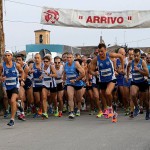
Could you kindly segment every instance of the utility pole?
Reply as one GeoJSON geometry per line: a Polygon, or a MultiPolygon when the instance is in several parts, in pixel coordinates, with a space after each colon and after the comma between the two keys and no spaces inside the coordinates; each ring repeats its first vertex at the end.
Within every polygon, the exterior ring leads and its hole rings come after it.
{"type": "Polygon", "coordinates": [[[2,62],[2,57],[4,53],[5,48],[4,39],[4,35],[3,22],[3,0],[0,0],[0,62],[2,62]]]}

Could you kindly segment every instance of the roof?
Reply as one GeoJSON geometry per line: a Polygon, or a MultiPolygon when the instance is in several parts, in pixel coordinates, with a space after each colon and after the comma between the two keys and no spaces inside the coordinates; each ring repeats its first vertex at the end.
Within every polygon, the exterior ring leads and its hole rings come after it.
{"type": "Polygon", "coordinates": [[[97,46],[82,46],[77,48],[81,48],[81,54],[86,56],[90,56],[91,54],[92,53],[93,53],[96,48],[97,50],[97,46]]]}
{"type": "Polygon", "coordinates": [[[16,54],[21,54],[25,56],[26,56],[26,51],[24,50],[19,52],[16,54]]]}
{"type": "Polygon", "coordinates": [[[74,47],[65,45],[57,44],[28,44],[30,45],[26,45],[26,53],[33,52],[39,52],[44,49],[46,49],[50,51],[51,52],[55,52],[59,53],[68,52],[77,53],[81,53],[81,49],[79,48],[74,47]]]}
{"type": "Polygon", "coordinates": [[[40,30],[36,30],[33,32],[40,32],[44,31],[51,32],[49,30],[41,29],[40,30]]]}
{"type": "Polygon", "coordinates": [[[107,51],[110,52],[114,52],[118,49],[122,47],[122,46],[117,45],[113,45],[113,46],[107,48],[107,51]]]}
{"type": "MultiPolygon", "coordinates": [[[[81,46],[78,48],[81,48],[81,54],[84,55],[89,56],[93,53],[96,48],[97,50],[97,46],[81,46]]],[[[122,47],[123,46],[117,45],[112,45],[114,46],[107,47],[107,51],[110,52],[117,52],[115,51],[122,47]]],[[[133,48],[137,48],[141,50],[146,53],[150,53],[150,47],[131,47],[133,48]]],[[[129,46],[128,48],[130,48],[129,46]]]]}

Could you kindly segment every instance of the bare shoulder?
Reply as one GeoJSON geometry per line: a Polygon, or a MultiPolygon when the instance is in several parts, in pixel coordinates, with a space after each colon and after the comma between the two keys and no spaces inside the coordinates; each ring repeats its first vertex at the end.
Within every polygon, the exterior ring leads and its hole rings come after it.
{"type": "Polygon", "coordinates": [[[80,65],[78,61],[75,61],[75,65],[78,66],[80,65]]]}
{"type": "Polygon", "coordinates": [[[17,68],[20,67],[22,66],[18,63],[16,63],[16,66],[17,68]]]}
{"type": "Polygon", "coordinates": [[[113,58],[116,58],[122,54],[112,52],[108,54],[110,55],[109,56],[113,58]]]}
{"type": "Polygon", "coordinates": [[[142,64],[143,66],[147,66],[147,65],[146,61],[142,60],[142,64]]]}
{"type": "Polygon", "coordinates": [[[97,57],[95,57],[91,60],[91,64],[97,64],[97,57]]]}

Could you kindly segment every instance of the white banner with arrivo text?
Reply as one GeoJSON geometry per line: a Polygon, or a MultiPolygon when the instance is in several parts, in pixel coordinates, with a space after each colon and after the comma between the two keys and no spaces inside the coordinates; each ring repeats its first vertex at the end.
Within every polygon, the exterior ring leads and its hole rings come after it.
{"type": "Polygon", "coordinates": [[[70,27],[89,28],[94,28],[117,29],[136,28],[150,28],[150,10],[138,11],[139,10],[119,11],[90,11],[76,10],[72,9],[50,8],[44,7],[42,11],[41,22],[41,24],[49,25],[62,26],[70,27]]]}

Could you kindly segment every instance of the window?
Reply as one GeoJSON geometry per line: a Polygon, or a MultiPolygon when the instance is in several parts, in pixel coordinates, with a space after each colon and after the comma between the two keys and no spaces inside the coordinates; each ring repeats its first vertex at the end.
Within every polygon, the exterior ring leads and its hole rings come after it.
{"type": "Polygon", "coordinates": [[[42,45],[43,41],[43,35],[40,35],[39,38],[39,43],[41,43],[42,45]]]}

